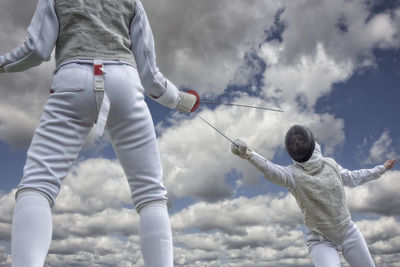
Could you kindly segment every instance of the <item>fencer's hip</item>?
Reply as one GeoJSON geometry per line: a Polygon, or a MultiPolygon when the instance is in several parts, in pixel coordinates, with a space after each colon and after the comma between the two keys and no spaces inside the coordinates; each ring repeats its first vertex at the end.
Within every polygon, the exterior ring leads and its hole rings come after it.
{"type": "MultiPolygon", "coordinates": [[[[62,181],[65,177],[81,149],[84,142],[98,115],[95,93],[93,89],[93,65],[85,63],[71,63],[60,67],[54,76],[52,87],[53,92],[49,97],[44,107],[41,119],[35,133],[30,147],[28,151],[27,162],[24,169],[24,176],[17,190],[30,189],[35,189],[47,195],[54,204],[60,189],[62,181]]],[[[162,183],[162,171],[152,119],[144,99],[143,91],[137,71],[131,66],[124,64],[106,64],[105,88],[109,97],[111,104],[107,126],[114,147],[127,176],[135,206],[141,206],[153,201],[165,200],[166,191],[162,183]]]]}

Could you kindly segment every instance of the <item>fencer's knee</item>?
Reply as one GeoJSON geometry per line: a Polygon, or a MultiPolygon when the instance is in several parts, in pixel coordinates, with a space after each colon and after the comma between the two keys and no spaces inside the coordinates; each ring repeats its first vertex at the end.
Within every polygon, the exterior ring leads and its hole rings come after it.
{"type": "Polygon", "coordinates": [[[55,206],[56,199],[60,191],[61,187],[61,182],[56,180],[57,179],[50,178],[42,179],[38,179],[35,177],[31,178],[33,177],[24,176],[24,177],[20,183],[17,188],[16,199],[20,193],[20,192],[29,191],[33,191],[43,195],[49,202],[51,207],[55,206]]]}
{"type": "Polygon", "coordinates": [[[42,197],[46,199],[46,200],[49,204],[50,207],[53,207],[54,204],[50,197],[45,193],[39,190],[35,189],[21,189],[23,190],[18,190],[15,195],[15,200],[17,201],[23,197],[26,196],[33,195],[37,195],[42,197]]]}
{"type": "Polygon", "coordinates": [[[164,203],[165,206],[167,202],[167,192],[164,186],[160,183],[149,183],[149,184],[141,186],[137,186],[133,188],[131,186],[131,195],[134,206],[137,211],[141,210],[143,207],[148,205],[152,203],[164,203]]]}
{"type": "Polygon", "coordinates": [[[157,206],[167,209],[167,200],[161,199],[162,200],[157,200],[141,204],[136,207],[136,211],[140,214],[142,210],[147,208],[157,206]]]}

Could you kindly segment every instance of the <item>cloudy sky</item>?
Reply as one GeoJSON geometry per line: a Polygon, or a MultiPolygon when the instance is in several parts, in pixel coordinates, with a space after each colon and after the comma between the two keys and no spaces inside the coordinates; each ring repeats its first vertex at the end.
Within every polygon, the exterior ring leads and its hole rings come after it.
{"type": "MultiPolygon", "coordinates": [[[[283,147],[284,134],[293,123],[308,125],[323,143],[324,154],[335,158],[346,169],[370,168],[400,155],[400,126],[398,122],[400,91],[400,2],[396,0],[200,0],[143,0],[155,36],[158,64],[162,72],[181,89],[194,89],[205,99],[284,109],[284,113],[270,112],[233,107],[204,105],[194,114],[179,114],[148,100],[155,123],[164,170],[164,181],[169,193],[169,207],[174,239],[175,266],[311,266],[304,240],[301,216],[293,197],[284,189],[269,183],[249,164],[230,153],[229,143],[196,116],[200,115],[231,137],[244,139],[254,150],[281,165],[292,164],[283,147]]],[[[65,181],[53,213],[54,229],[53,240],[47,261],[47,266],[143,266],[138,244],[138,216],[132,208],[125,176],[106,138],[97,140],[92,133],[73,169],[65,181]]],[[[54,60],[23,73],[0,75],[0,266],[7,266],[10,262],[10,232],[15,189],[21,177],[28,147],[47,96],[54,64],[54,60]]],[[[348,203],[357,224],[364,235],[377,266],[388,267],[400,266],[400,170],[398,166],[378,180],[357,188],[347,189],[348,203]]],[[[23,42],[37,1],[1,0],[0,5],[0,54],[4,54],[23,42]]]]}

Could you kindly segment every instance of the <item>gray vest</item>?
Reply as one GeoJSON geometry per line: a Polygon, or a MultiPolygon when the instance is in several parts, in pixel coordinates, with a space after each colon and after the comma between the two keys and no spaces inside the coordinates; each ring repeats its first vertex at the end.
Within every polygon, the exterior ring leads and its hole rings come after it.
{"type": "Polygon", "coordinates": [[[347,232],[351,217],[350,213],[347,206],[344,189],[339,169],[337,164],[333,159],[327,158],[323,158],[323,163],[322,168],[318,172],[311,175],[306,174],[299,166],[294,165],[293,169],[296,187],[290,191],[295,198],[302,212],[304,223],[310,229],[326,237],[337,245],[341,245],[347,232]]]}
{"type": "Polygon", "coordinates": [[[119,60],[127,62],[135,65],[135,60],[133,54],[130,49],[131,45],[130,32],[130,24],[134,15],[135,0],[55,0],[55,5],[56,11],[60,24],[59,34],[56,46],[56,65],[58,66],[63,62],[73,59],[92,59],[119,60]]]}

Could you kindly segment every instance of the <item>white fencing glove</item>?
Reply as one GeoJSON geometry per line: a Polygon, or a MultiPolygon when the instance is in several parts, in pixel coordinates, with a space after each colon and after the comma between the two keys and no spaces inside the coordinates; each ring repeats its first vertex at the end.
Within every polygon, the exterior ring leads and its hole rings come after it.
{"type": "Polygon", "coordinates": [[[185,92],[181,91],[179,93],[179,100],[176,109],[180,111],[181,112],[194,112],[198,107],[200,103],[200,98],[197,92],[193,90],[190,90],[185,92]]]}
{"type": "Polygon", "coordinates": [[[247,144],[243,141],[239,139],[237,139],[234,141],[236,144],[231,143],[231,149],[232,153],[244,159],[249,159],[250,157],[251,150],[247,147],[247,144]]]}

